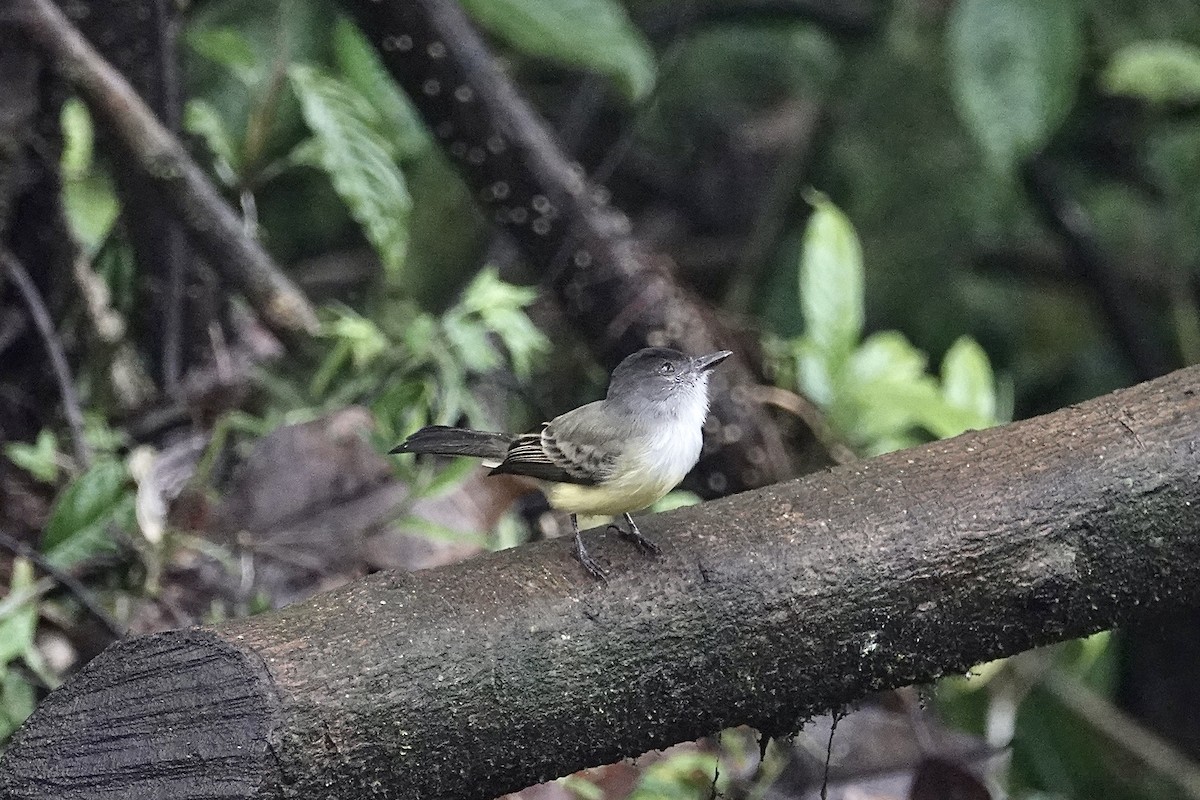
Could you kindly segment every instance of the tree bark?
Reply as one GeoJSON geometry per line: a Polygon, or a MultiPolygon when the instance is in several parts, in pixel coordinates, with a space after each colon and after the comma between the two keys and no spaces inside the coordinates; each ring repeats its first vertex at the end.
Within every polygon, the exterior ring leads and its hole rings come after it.
{"type": "Polygon", "coordinates": [[[880,690],[958,673],[976,663],[1104,629],[1200,596],[1200,366],[1049,415],[896,453],[645,520],[641,529],[662,545],[663,556],[651,560],[606,532],[587,535],[589,551],[610,568],[608,586],[591,580],[572,558],[569,541],[547,541],[412,575],[381,573],[289,608],[212,628],[157,634],[116,643],[43,703],[16,737],[0,765],[0,774],[12,798],[182,797],[485,798],[579,769],[745,723],[777,735],[796,730],[805,718],[880,690]]]}
{"type": "Polygon", "coordinates": [[[284,334],[315,332],[317,325],[316,314],[305,296],[281,270],[260,243],[246,234],[241,220],[175,138],[155,116],[121,74],[108,64],[94,49],[51,0],[0,0],[0,11],[7,13],[59,72],[82,96],[99,124],[137,158],[129,167],[138,171],[185,228],[193,241],[227,283],[241,291],[268,324],[284,334]]]}

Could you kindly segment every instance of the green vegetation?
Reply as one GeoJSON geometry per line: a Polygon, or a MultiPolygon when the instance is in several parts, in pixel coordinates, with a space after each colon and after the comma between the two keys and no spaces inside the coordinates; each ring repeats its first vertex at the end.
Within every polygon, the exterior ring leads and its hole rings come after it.
{"type": "MultiPolygon", "coordinates": [[[[560,131],[576,123],[583,74],[601,77],[598,101],[574,154],[589,168],[616,163],[608,188],[652,246],[673,259],[677,275],[717,310],[740,317],[763,346],[775,386],[815,403],[839,445],[864,458],[1028,416],[1133,383],[1144,374],[1113,318],[1130,313],[1139,338],[1173,366],[1200,360],[1200,7],[1191,0],[964,0],[948,3],[889,2],[856,34],[785,10],[767,15],[730,7],[687,25],[672,0],[463,0],[521,90],[560,131]],[[1029,171],[1047,163],[1085,225],[1082,244],[1048,220],[1029,171]],[[1111,298],[1096,288],[1102,278],[1119,288],[1111,298]],[[1100,254],[1098,263],[1080,263],[1079,251],[1100,254]]],[[[320,305],[320,335],[250,369],[245,400],[219,410],[198,474],[203,493],[219,494],[225,446],[238,457],[270,430],[356,405],[370,410],[376,452],[427,423],[514,429],[601,392],[602,376],[571,326],[539,310],[538,274],[505,255],[419,114],[349,17],[327,0],[210,1],[188,5],[182,15],[183,137],[253,232],[320,305]],[[322,258],[336,265],[325,284],[312,263],[322,258]],[[362,277],[347,277],[356,254],[369,264],[362,277]]],[[[61,108],[63,204],[89,297],[55,311],[72,352],[87,415],[92,464],[74,460],[61,415],[42,414],[37,428],[3,437],[3,458],[45,508],[35,549],[47,563],[66,570],[113,558],[97,590],[118,614],[161,591],[164,566],[181,552],[202,550],[234,571],[233,546],[171,529],[162,541],[145,531],[129,421],[152,400],[175,400],[154,388],[140,291],[152,277],[138,260],[111,164],[87,108],[73,97],[61,108]]],[[[983,737],[1008,719],[1013,747],[1003,786],[1013,798],[1172,797],[1173,778],[1111,754],[1120,748],[1026,673],[1000,662],[926,690],[943,719],[983,737]]],[[[39,625],[87,616],[26,558],[13,557],[0,607],[0,739],[5,739],[66,674],[41,654],[39,625]]],[[[643,771],[631,797],[708,797],[716,787],[760,798],[785,761],[773,748],[757,781],[713,780],[718,755],[693,751],[674,754],[643,771]]],[[[1121,638],[1104,634],[1054,650],[1042,664],[1107,704],[1119,697],[1121,638]]],[[[416,487],[415,497],[441,497],[468,478],[469,464],[435,470],[403,458],[390,477],[416,487]]],[[[528,535],[513,514],[477,536],[414,518],[410,527],[433,539],[504,547],[528,535]]],[[[606,796],[578,775],[563,783],[581,799],[606,796]]],[[[697,496],[678,491],[660,509],[697,502],[697,496]]],[[[741,758],[728,743],[719,746],[721,764],[741,758]]],[[[220,322],[241,302],[221,297],[220,322]]]]}

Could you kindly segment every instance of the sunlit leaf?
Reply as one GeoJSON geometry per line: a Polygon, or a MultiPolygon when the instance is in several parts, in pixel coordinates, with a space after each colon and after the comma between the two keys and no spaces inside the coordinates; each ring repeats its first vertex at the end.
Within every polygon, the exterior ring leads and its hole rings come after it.
{"type": "Polygon", "coordinates": [[[5,669],[0,674],[0,740],[4,740],[16,730],[32,714],[35,704],[35,695],[33,687],[17,669],[5,669]]]}
{"type": "Polygon", "coordinates": [[[1134,96],[1156,103],[1174,103],[1189,104],[1200,102],[1200,47],[1187,43],[1172,41],[1136,42],[1117,51],[1100,77],[1100,85],[1107,93],[1134,96]]]}
{"type": "Polygon", "coordinates": [[[577,66],[614,77],[631,98],[640,98],[649,92],[655,80],[655,62],[651,46],[632,23],[621,4],[614,0],[464,0],[463,6],[479,24],[525,53],[577,66]]]}
{"type": "Polygon", "coordinates": [[[289,72],[294,90],[301,103],[303,117],[313,133],[313,153],[352,215],[358,221],[388,270],[397,270],[404,261],[408,243],[408,219],[411,209],[411,202],[403,175],[390,154],[390,145],[376,132],[382,121],[372,105],[350,86],[308,66],[294,66],[289,72]]]}
{"type": "MultiPolygon", "coordinates": [[[[35,598],[32,597],[9,608],[0,621],[0,669],[23,654],[33,642],[37,619],[37,604],[35,598]]],[[[26,559],[18,558],[13,560],[9,590],[5,599],[11,599],[27,592],[35,581],[32,564],[26,559]]]]}
{"type": "Polygon", "coordinates": [[[832,371],[836,372],[857,344],[862,332],[864,317],[863,292],[863,258],[858,238],[848,218],[822,193],[810,192],[808,198],[814,209],[806,227],[799,269],[800,300],[806,337],[811,340],[832,371]]]}
{"type": "Polygon", "coordinates": [[[71,229],[89,254],[94,253],[111,231],[119,212],[119,206],[114,187],[106,172],[97,167],[93,157],[94,143],[94,130],[90,114],[86,106],[76,98],[69,98],[63,105],[61,120],[63,136],[63,153],[61,159],[63,178],[63,198],[67,219],[71,229]]]}
{"type": "Polygon", "coordinates": [[[948,28],[948,46],[954,99],[960,116],[984,150],[993,168],[1002,173],[1011,173],[1019,163],[1042,147],[1065,117],[1073,101],[1080,73],[1083,53],[1081,27],[1073,0],[960,0],[952,6],[948,28]]]}
{"type": "Polygon", "coordinates": [[[910,382],[924,375],[928,360],[925,354],[910,343],[904,335],[896,331],[885,331],[870,335],[853,353],[847,369],[847,382],[865,384],[877,381],[910,382]]]}
{"type": "Polygon", "coordinates": [[[942,364],[942,388],[944,397],[949,404],[975,415],[978,423],[972,426],[978,428],[989,426],[996,423],[996,384],[989,359],[981,347],[969,337],[960,337],[947,353],[942,364]]]}
{"type": "Polygon", "coordinates": [[[64,178],[69,180],[82,178],[90,169],[93,162],[94,132],[90,114],[83,102],[73,97],[67,99],[63,104],[61,114],[61,124],[63,135],[62,155],[60,161],[64,178]]]}
{"type": "Polygon", "coordinates": [[[795,371],[800,389],[807,397],[820,406],[828,408],[835,400],[835,382],[826,357],[813,340],[807,337],[802,337],[795,342],[794,355],[795,371]]]}
{"type": "Polygon", "coordinates": [[[43,429],[33,444],[14,442],[4,445],[4,455],[17,466],[29,473],[39,481],[53,484],[57,479],[59,470],[58,455],[59,457],[57,436],[49,429],[43,429]]]}

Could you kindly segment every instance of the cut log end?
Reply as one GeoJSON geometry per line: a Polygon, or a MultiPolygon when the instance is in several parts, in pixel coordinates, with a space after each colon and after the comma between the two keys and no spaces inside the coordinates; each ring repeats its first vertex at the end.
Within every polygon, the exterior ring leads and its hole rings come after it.
{"type": "Polygon", "coordinates": [[[280,705],[266,667],[253,655],[204,630],[184,630],[126,640],[114,644],[44,702],[16,736],[4,755],[5,798],[72,800],[102,796],[130,800],[140,798],[189,797],[250,798],[275,769],[273,750],[277,736],[280,705]]]}

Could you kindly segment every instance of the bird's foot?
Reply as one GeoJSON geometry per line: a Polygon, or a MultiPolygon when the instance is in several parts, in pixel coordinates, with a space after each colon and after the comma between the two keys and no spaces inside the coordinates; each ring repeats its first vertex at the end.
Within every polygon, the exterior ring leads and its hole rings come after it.
{"type": "Polygon", "coordinates": [[[659,546],[649,539],[645,537],[629,515],[626,513],[625,518],[629,526],[628,531],[617,524],[610,524],[608,527],[616,530],[621,537],[634,544],[638,549],[647,554],[658,555],[661,553],[659,546]]]}
{"type": "Polygon", "coordinates": [[[575,553],[576,557],[587,572],[595,578],[603,583],[607,584],[607,575],[600,566],[587,552],[580,535],[576,531],[575,538],[575,553]]]}

